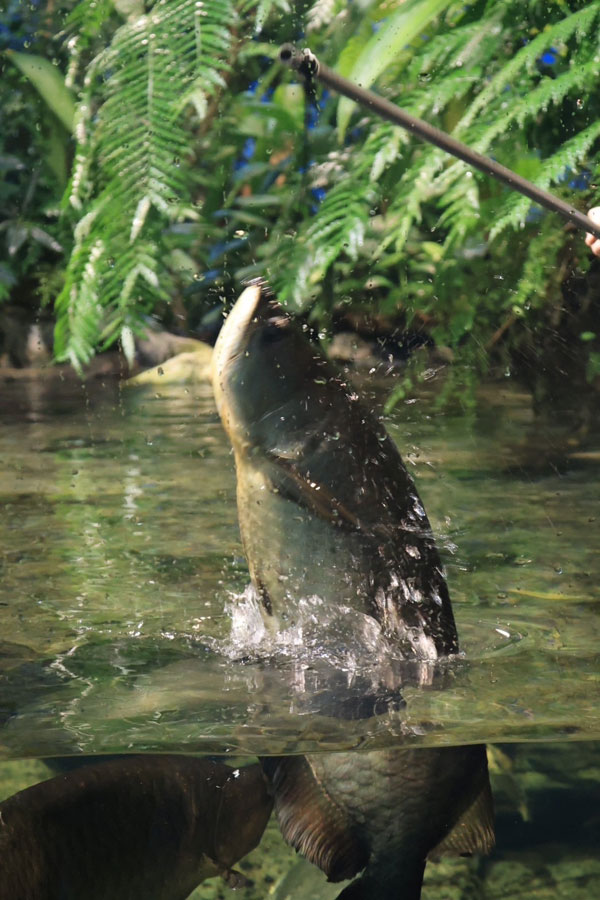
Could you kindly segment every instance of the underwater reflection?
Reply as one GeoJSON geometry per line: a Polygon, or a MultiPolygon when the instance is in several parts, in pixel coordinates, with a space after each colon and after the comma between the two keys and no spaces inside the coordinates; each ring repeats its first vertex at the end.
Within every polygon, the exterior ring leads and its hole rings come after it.
{"type": "Polygon", "coordinates": [[[13,795],[0,804],[0,900],[184,900],[203,879],[221,874],[232,887],[244,881],[231,867],[258,844],[271,813],[272,797],[259,765],[232,768],[218,762],[188,757],[148,755],[109,759],[78,767],[13,795]]]}

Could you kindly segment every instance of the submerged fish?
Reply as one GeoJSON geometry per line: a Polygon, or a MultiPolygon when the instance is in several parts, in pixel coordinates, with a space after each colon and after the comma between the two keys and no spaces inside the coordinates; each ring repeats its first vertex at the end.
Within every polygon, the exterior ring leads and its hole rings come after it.
{"type": "MultiPolygon", "coordinates": [[[[458,639],[446,584],[426,513],[394,443],[333,367],[260,282],[246,288],[226,320],[213,353],[213,382],[218,409],[235,454],[240,529],[253,585],[262,607],[265,624],[275,633],[298,615],[299,599],[317,595],[323,602],[362,611],[375,619],[400,655],[422,666],[420,681],[429,682],[432,662],[457,652],[458,639]]],[[[363,874],[341,893],[344,898],[418,900],[427,857],[440,852],[469,853],[488,850],[493,843],[492,805],[484,746],[340,753],[263,760],[274,784],[278,819],[286,839],[336,881],[363,874]]]]}
{"type": "Polygon", "coordinates": [[[203,879],[219,874],[235,883],[236,875],[230,867],[258,844],[272,810],[271,792],[259,764],[236,769],[204,759],[166,755],[124,757],[88,765],[21,791],[0,804],[0,900],[143,900],[184,900],[203,879]]]}

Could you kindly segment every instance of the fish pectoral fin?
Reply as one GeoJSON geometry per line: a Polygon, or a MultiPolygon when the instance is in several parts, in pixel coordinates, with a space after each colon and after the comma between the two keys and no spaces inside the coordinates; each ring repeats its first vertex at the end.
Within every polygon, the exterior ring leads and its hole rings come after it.
{"type": "Polygon", "coordinates": [[[448,834],[428,855],[428,859],[437,860],[443,855],[468,856],[475,854],[486,854],[490,852],[495,843],[493,800],[489,781],[486,777],[483,787],[473,802],[461,816],[448,834]]]}
{"type": "Polygon", "coordinates": [[[320,518],[340,526],[345,526],[354,529],[361,529],[361,524],[357,516],[342,502],[338,499],[326,485],[313,480],[299,469],[297,465],[290,459],[272,453],[268,456],[278,472],[278,477],[274,483],[279,494],[309,510],[320,518]]]}
{"type": "Polygon", "coordinates": [[[306,758],[301,757],[262,758],[262,766],[274,786],[276,815],[283,835],[288,843],[325,873],[330,881],[335,882],[351,878],[365,867],[369,858],[369,850],[342,809],[335,804],[317,780],[306,758]]]}

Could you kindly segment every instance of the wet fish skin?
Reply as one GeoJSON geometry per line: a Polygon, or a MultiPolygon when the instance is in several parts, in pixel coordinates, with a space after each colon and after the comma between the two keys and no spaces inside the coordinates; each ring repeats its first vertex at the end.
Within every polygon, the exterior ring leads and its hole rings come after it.
{"type": "Polygon", "coordinates": [[[366,752],[311,754],[303,758],[264,758],[263,765],[274,783],[277,816],[285,837],[296,849],[321,868],[331,881],[342,881],[364,873],[338,896],[344,900],[419,900],[426,860],[442,855],[469,855],[488,852],[494,841],[491,795],[484,747],[476,745],[470,747],[445,748],[391,749],[366,752]]]}
{"type": "MultiPolygon", "coordinates": [[[[218,409],[235,453],[240,527],[253,585],[262,602],[264,623],[275,632],[294,619],[296,598],[317,595],[326,603],[351,606],[374,617],[404,657],[422,662],[420,682],[428,683],[431,661],[457,652],[458,640],[448,592],[427,516],[393,442],[320,353],[259,282],[245,289],[226,321],[216,345],[213,360],[213,381],[218,409]]],[[[468,747],[378,751],[267,758],[261,762],[274,785],[278,822],[287,841],[324,871],[332,882],[360,876],[341,892],[342,900],[419,900],[426,859],[435,854],[487,852],[494,843],[492,803],[484,745],[468,747]]]]}
{"type": "Polygon", "coordinates": [[[219,874],[231,877],[231,867],[258,844],[272,810],[272,794],[259,765],[245,766],[235,770],[223,764],[188,756],[128,756],[82,767],[19,792],[0,804],[0,900],[153,900],[184,900],[204,878],[219,874]]]}
{"type": "Polygon", "coordinates": [[[240,528],[253,584],[263,602],[265,625],[276,633],[284,622],[294,624],[294,597],[325,596],[330,604],[343,604],[373,616],[408,658],[431,659],[457,652],[456,629],[442,568],[426,513],[393,441],[300,328],[269,295],[261,284],[252,284],[244,291],[224,324],[213,354],[213,382],[218,409],[234,450],[237,475],[237,494],[240,528]]]}

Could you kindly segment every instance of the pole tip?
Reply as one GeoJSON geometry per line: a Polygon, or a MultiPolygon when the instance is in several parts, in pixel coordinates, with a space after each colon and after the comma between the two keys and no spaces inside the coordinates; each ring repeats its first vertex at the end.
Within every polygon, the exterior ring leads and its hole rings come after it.
{"type": "Polygon", "coordinates": [[[281,46],[279,50],[279,60],[286,65],[290,65],[297,52],[295,47],[290,43],[286,43],[281,46]]]}
{"type": "Polygon", "coordinates": [[[298,72],[303,78],[308,79],[314,78],[319,73],[319,64],[315,56],[308,49],[298,50],[293,44],[287,43],[280,47],[278,56],[281,63],[298,72]]]}

